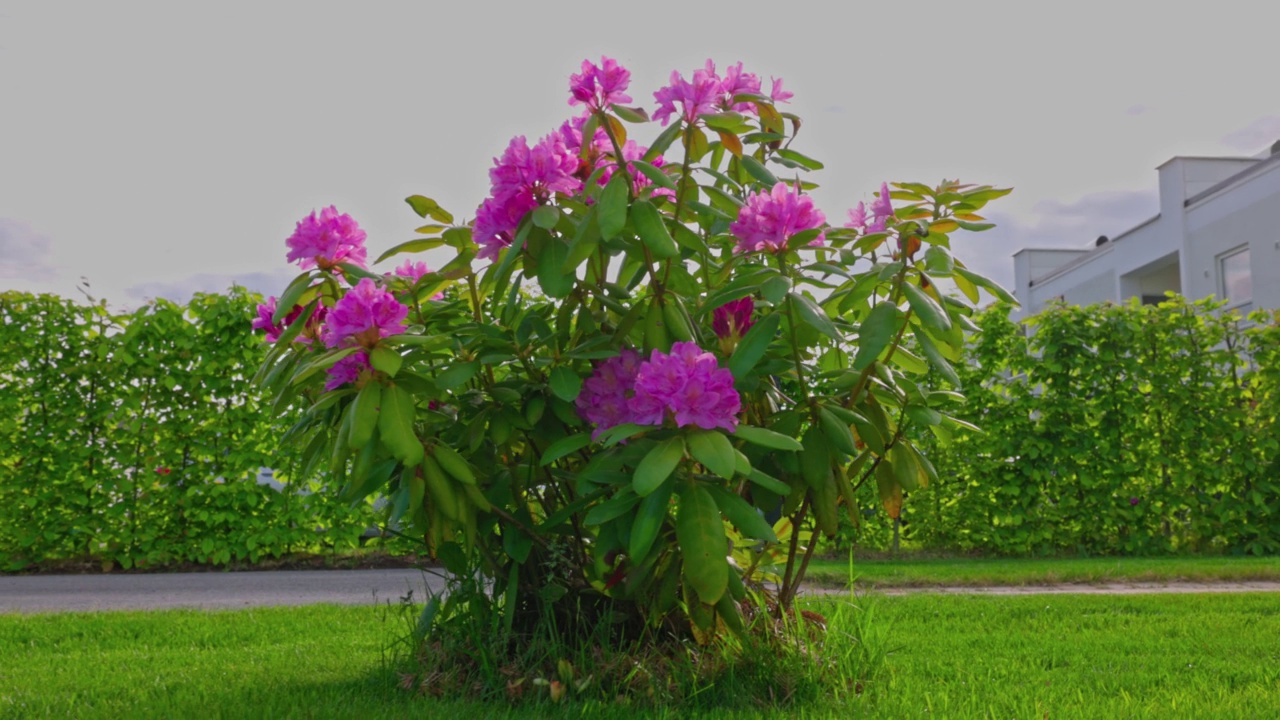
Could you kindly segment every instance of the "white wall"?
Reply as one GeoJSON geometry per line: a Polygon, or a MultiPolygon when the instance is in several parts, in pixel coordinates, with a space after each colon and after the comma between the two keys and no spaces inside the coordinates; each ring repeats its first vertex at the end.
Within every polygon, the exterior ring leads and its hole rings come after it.
{"type": "Polygon", "coordinates": [[[1253,308],[1280,309],[1280,158],[1241,183],[1197,202],[1187,210],[1187,248],[1184,255],[1189,282],[1188,297],[1221,296],[1218,261],[1223,254],[1245,245],[1251,249],[1253,308]]]}

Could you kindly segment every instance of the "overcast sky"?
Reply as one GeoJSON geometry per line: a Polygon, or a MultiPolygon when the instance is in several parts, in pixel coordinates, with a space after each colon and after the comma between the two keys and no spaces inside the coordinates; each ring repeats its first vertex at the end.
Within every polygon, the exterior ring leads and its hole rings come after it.
{"type": "MultiPolygon", "coordinates": [[[[815,197],[833,223],[887,180],[935,181],[946,177],[1016,188],[992,208],[999,230],[955,238],[956,253],[972,266],[1011,286],[1013,252],[1025,246],[1088,246],[1098,234],[1115,235],[1157,212],[1155,167],[1174,155],[1255,155],[1280,137],[1274,34],[1280,3],[1216,1],[1212,5],[1151,2],[738,2],[524,3],[440,2],[66,2],[0,0],[0,287],[73,295],[82,275],[97,295],[125,307],[157,295],[183,300],[194,290],[219,291],[236,282],[273,295],[293,276],[283,243],[298,218],[329,203],[354,216],[368,232],[371,255],[411,237],[418,222],[402,199],[415,192],[433,197],[461,218],[470,218],[487,191],[487,169],[513,134],[541,137],[578,110],[567,105],[567,79],[584,58],[615,57],[632,71],[632,96],[652,109],[652,94],[675,68],[687,76],[707,58],[785,81],[805,125],[793,147],[826,162],[815,197]]],[[[657,134],[655,124],[632,135],[641,142],[657,134]]]]}

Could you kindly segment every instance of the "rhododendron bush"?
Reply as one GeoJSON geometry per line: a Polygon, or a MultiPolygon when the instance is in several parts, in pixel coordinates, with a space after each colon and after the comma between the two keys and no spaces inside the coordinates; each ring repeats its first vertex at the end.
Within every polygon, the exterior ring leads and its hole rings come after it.
{"type": "Polygon", "coordinates": [[[833,225],[808,194],[821,163],[792,147],[802,123],[784,109],[792,94],[736,65],[673,74],[647,109],[634,103],[629,71],[607,57],[571,76],[568,101],[576,115],[538,139],[513,138],[489,168],[490,193],[464,223],[423,195],[407,201],[424,222],[419,237],[386,250],[376,261],[446,247],[454,257],[435,271],[410,259],[392,271],[371,271],[358,221],[330,206],[303,219],[286,245],[304,273],[262,309],[258,324],[273,343],[260,375],[284,408],[300,393],[310,405],[285,439],[304,447],[308,465],[327,468],[340,495],[354,502],[374,492],[387,495],[390,525],[415,536],[456,575],[488,579],[481,594],[511,624],[604,604],[633,608],[636,621],[691,627],[700,639],[741,628],[752,607],[785,613],[821,537],[832,535],[861,484],[876,483],[888,513],[898,513],[903,492],[931,482],[933,467],[905,438],[909,425],[926,425],[944,437],[962,425],[945,410],[956,397],[954,370],[980,289],[1008,295],[952,256],[952,233],[988,229],[978,212],[1008,191],[956,182],[887,184],[848,212],[848,223],[833,225]]]}

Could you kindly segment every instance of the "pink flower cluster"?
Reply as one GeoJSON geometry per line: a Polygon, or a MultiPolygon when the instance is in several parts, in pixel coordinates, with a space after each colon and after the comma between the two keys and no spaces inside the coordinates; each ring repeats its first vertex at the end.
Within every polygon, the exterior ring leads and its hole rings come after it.
{"type": "Polygon", "coordinates": [[[327,391],[338,389],[344,384],[356,382],[359,378],[361,373],[371,369],[371,365],[368,353],[363,349],[343,358],[329,368],[327,372],[329,377],[324,388],[327,391]]]}
{"type": "MultiPolygon", "coordinates": [[[[285,329],[292,325],[299,317],[303,309],[302,305],[295,305],[282,321],[280,325],[276,325],[272,320],[277,308],[277,298],[273,296],[268,298],[266,303],[257,305],[257,317],[251,323],[252,329],[265,331],[265,340],[270,343],[277,342],[285,329]]],[[[308,344],[320,337],[328,310],[328,308],[319,305],[307,321],[306,325],[299,333],[293,342],[308,344]]]]}
{"type": "MultiPolygon", "coordinates": [[[[402,265],[396,267],[388,276],[401,277],[407,279],[411,285],[417,283],[423,276],[432,272],[432,269],[423,262],[414,262],[410,259],[406,259],[402,265]]],[[[444,300],[444,293],[437,293],[431,296],[430,300],[444,300]]]]}
{"type": "Polygon", "coordinates": [[[600,66],[595,65],[588,60],[583,61],[580,74],[571,74],[570,79],[570,105],[585,104],[589,110],[599,110],[610,104],[631,102],[632,98],[625,93],[630,81],[630,71],[619,65],[615,59],[602,56],[600,66]]]}
{"type": "MultiPolygon", "coordinates": [[[[577,177],[584,181],[592,175],[602,163],[604,167],[597,180],[600,186],[606,185],[616,171],[618,164],[613,158],[614,149],[606,132],[597,126],[591,142],[584,152],[583,147],[583,132],[589,115],[582,115],[564,122],[557,132],[569,151],[580,158],[577,177]]],[[[636,170],[633,161],[642,159],[649,149],[628,139],[622,146],[623,159],[628,163],[628,171],[633,181],[633,191],[638,194],[643,189],[653,184],[648,178],[636,170]]],[[[674,197],[674,192],[664,188],[657,188],[652,191],[651,196],[674,197]]],[[[656,167],[662,167],[665,161],[659,154],[650,163],[656,167]]]]}
{"type": "Polygon", "coordinates": [[[300,267],[305,270],[318,266],[322,269],[327,269],[339,263],[349,263],[364,268],[366,262],[365,233],[350,215],[338,213],[334,205],[313,213],[297,222],[294,233],[285,241],[288,247],[287,262],[298,261],[300,267]]]}
{"type": "Polygon", "coordinates": [[[494,260],[502,249],[510,245],[519,224],[526,213],[549,199],[552,193],[575,193],[583,186],[577,175],[579,164],[577,156],[568,149],[560,135],[553,132],[531,148],[522,135],[512,139],[502,157],[493,159],[495,167],[490,170],[491,194],[478,209],[473,231],[473,239],[481,247],[478,258],[494,260]]]}
{"type": "MultiPolygon", "coordinates": [[[[727,67],[723,78],[718,75],[713,61],[708,59],[703,69],[695,71],[691,81],[686,81],[678,71],[673,71],[670,77],[671,84],[656,91],[654,97],[660,107],[652,116],[666,126],[679,105],[680,115],[686,123],[693,123],[701,115],[729,110],[748,113],[755,113],[755,104],[748,102],[732,102],[737,94],[761,94],[761,81],[755,74],[742,72],[742,62],[727,67]]],[[[770,96],[774,102],[785,102],[794,96],[784,89],[781,79],[773,79],[770,96]]]]}
{"type": "Polygon", "coordinates": [[[397,301],[392,294],[382,289],[370,278],[363,278],[336,303],[328,315],[324,339],[326,345],[331,348],[356,346],[373,348],[380,339],[405,332],[408,308],[397,301]]]}
{"type": "Polygon", "coordinates": [[[887,183],[882,183],[878,197],[871,204],[872,219],[868,223],[867,210],[863,202],[859,202],[856,207],[848,211],[849,221],[844,227],[856,229],[864,233],[879,233],[885,231],[887,222],[893,216],[894,212],[887,183]]]}
{"type": "Polygon", "coordinates": [[[614,426],[625,423],[660,426],[670,414],[678,427],[694,425],[704,429],[721,428],[730,431],[736,429],[741,402],[729,371],[720,367],[714,355],[704,351],[692,342],[675,343],[669,355],[655,349],[647,361],[641,361],[638,353],[630,349],[600,364],[593,376],[586,381],[576,403],[583,417],[596,425],[593,438],[614,426]]]}
{"type": "MultiPolygon", "coordinates": [[[[738,219],[729,228],[739,241],[734,250],[740,252],[764,251],[777,253],[785,251],[790,238],[803,231],[819,228],[825,223],[825,215],[815,208],[811,199],[790,188],[784,182],[778,182],[770,192],[761,191],[748,198],[747,204],[740,209],[738,219]]],[[[816,246],[822,245],[825,238],[824,233],[820,233],[809,245],[816,246]]]]}

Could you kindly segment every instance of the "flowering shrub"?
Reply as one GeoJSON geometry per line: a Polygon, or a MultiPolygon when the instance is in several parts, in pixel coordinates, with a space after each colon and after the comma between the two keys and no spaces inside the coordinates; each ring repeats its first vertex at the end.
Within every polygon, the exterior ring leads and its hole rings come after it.
{"type": "Polygon", "coordinates": [[[956,392],[924,382],[935,375],[950,383],[980,287],[1005,298],[1007,293],[964,267],[949,251],[953,231],[987,229],[979,210],[1009,191],[957,183],[882,185],[869,210],[859,202],[845,227],[831,227],[807,193],[821,163],[792,148],[801,122],[777,106],[792,97],[775,78],[766,96],[759,77],[731,64],[721,76],[712,63],[652,94],[662,129],[646,147],[629,136],[651,121],[646,109],[630,106],[630,72],[607,57],[571,76],[569,104],[583,111],[535,143],[515,137],[490,168],[491,194],[463,224],[429,198],[413,195],[407,202],[425,222],[418,238],[392,248],[376,260],[447,246],[455,257],[436,271],[409,263],[384,276],[365,269],[362,230],[333,207],[302,220],[287,253],[304,271],[262,315],[272,346],[259,376],[284,406],[300,394],[309,406],[289,433],[308,463],[325,464],[346,500],[385,492],[393,522],[410,529],[458,576],[492,580],[470,603],[488,602],[510,626],[611,601],[647,624],[689,619],[699,639],[741,629],[747,593],[764,593],[760,566],[729,562],[748,548],[774,548],[786,560],[765,605],[788,610],[819,538],[836,533],[842,508],[854,511],[857,488],[874,481],[888,513],[898,514],[903,492],[928,483],[936,473],[906,437],[912,424],[947,432],[963,426],[939,407],[956,392]],[[321,344],[297,342],[319,321],[321,344]],[[943,278],[959,290],[955,297],[940,290],[943,278]]]}

